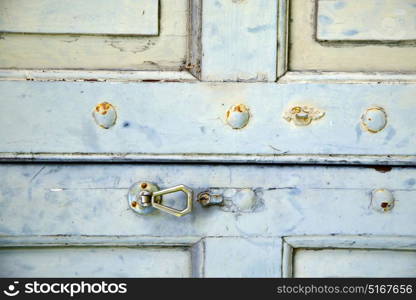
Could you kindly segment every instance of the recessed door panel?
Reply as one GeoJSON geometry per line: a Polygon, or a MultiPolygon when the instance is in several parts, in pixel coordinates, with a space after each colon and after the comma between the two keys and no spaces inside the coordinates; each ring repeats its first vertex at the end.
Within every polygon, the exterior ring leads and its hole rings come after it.
{"type": "Polygon", "coordinates": [[[0,157],[48,159],[56,157],[62,160],[148,160],[152,159],[183,160],[225,160],[291,162],[344,162],[348,161],[378,163],[392,160],[411,163],[415,161],[416,138],[416,126],[409,126],[414,119],[413,110],[416,88],[411,85],[344,85],[330,84],[324,85],[257,83],[154,83],[62,82],[2,81],[0,85],[2,92],[2,116],[0,120],[0,157]],[[233,128],[234,117],[237,121],[241,112],[246,118],[243,128],[233,128]],[[239,111],[244,106],[245,113],[239,111]]]}
{"type": "MultiPolygon", "coordinates": [[[[382,237],[371,245],[360,243],[361,248],[373,247],[406,249],[414,245],[415,224],[414,219],[416,207],[414,202],[415,168],[394,168],[390,171],[355,167],[321,167],[239,165],[107,164],[3,164],[0,168],[0,265],[4,276],[101,276],[125,276],[142,276],[251,277],[281,277],[282,238],[292,235],[313,237],[295,248],[305,248],[313,242],[319,242],[319,248],[331,245],[331,241],[313,235],[331,236],[354,235],[348,240],[341,240],[337,246],[358,244],[361,235],[409,236],[400,244],[382,237]],[[148,214],[138,214],[133,205],[128,198],[131,189],[138,181],[156,184],[161,190],[183,184],[193,191],[192,208],[186,215],[178,217],[160,209],[148,214]],[[202,197],[205,193],[212,201],[211,205],[203,205],[202,197]]],[[[184,204],[184,196],[180,192],[164,196],[163,205],[184,204]]],[[[392,263],[399,266],[403,261],[414,262],[400,256],[392,263]]],[[[408,268],[396,267],[397,272],[408,268]]],[[[374,259],[379,261],[387,255],[374,259]]]]}
{"type": "Polygon", "coordinates": [[[345,41],[393,41],[416,40],[416,0],[385,0],[381,1],[377,0],[347,1],[343,0],[318,0],[317,23],[317,40],[345,41]]]}
{"type": "Polygon", "coordinates": [[[416,277],[416,251],[385,250],[367,249],[295,249],[293,258],[294,262],[294,266],[293,273],[294,277],[416,277]]]}

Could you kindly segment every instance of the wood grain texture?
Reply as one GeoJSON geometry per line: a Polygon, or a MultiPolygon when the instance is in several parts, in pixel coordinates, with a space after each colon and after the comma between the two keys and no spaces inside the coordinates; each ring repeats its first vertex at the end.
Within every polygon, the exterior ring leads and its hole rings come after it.
{"type": "Polygon", "coordinates": [[[158,0],[106,0],[104,5],[101,0],[62,0],[58,1],[50,0],[2,0],[0,6],[0,32],[29,33],[80,34],[99,34],[122,35],[157,35],[159,32],[159,21],[158,0]]]}
{"type": "Polygon", "coordinates": [[[345,0],[318,0],[317,25],[317,37],[319,40],[340,41],[361,40],[372,41],[391,41],[416,40],[416,0],[367,0],[363,1],[345,0]]]}

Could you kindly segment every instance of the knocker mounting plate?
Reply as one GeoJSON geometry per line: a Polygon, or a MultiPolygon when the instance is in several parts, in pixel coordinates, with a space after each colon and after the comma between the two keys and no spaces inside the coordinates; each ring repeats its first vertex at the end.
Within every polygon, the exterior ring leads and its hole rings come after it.
{"type": "Polygon", "coordinates": [[[128,194],[128,203],[130,208],[138,214],[147,215],[153,213],[157,209],[170,214],[180,217],[190,213],[192,209],[193,195],[193,191],[189,188],[183,185],[180,185],[162,190],[155,184],[145,181],[134,183],[130,188],[128,194]],[[165,205],[163,205],[163,195],[169,194],[182,191],[186,196],[186,206],[182,211],[165,205]]]}

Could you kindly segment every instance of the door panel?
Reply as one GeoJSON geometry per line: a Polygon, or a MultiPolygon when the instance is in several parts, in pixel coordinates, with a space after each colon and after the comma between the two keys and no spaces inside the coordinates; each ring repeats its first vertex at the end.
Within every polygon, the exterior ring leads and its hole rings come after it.
{"type": "Polygon", "coordinates": [[[208,238],[204,239],[205,252],[204,277],[251,277],[280,277],[281,271],[281,242],[280,238],[254,237],[222,237],[220,238],[208,238]]]}
{"type": "MultiPolygon", "coordinates": [[[[128,1],[129,5],[147,6],[145,10],[108,1],[93,12],[78,5],[71,7],[59,21],[55,19],[63,10],[62,2],[56,11],[32,10],[5,12],[12,1],[5,0],[0,12],[22,17],[24,22],[0,22],[4,32],[0,34],[0,100],[2,105],[0,125],[0,276],[100,276],[247,277],[336,276],[414,276],[416,241],[416,129],[414,118],[416,55],[414,49],[414,0],[347,1],[309,0],[128,1]],[[112,20],[127,20],[113,27],[109,19],[103,27],[98,23],[110,10],[112,20]],[[178,208],[185,205],[190,213],[178,218],[168,205],[178,208]],[[90,23],[62,21],[78,14],[90,23]],[[372,31],[381,24],[387,26],[381,33],[372,31]],[[343,267],[332,269],[334,259],[343,267]],[[351,15],[358,19],[351,28],[351,15]]],[[[35,0],[30,5],[53,3],[47,0],[35,0]]]]}
{"type": "MultiPolygon", "coordinates": [[[[99,254],[97,259],[109,255],[116,259],[118,253],[127,247],[132,256],[139,255],[150,259],[152,267],[162,260],[159,250],[147,257],[148,247],[162,249],[169,259],[179,255],[182,263],[189,256],[180,251],[187,250],[191,258],[185,263],[190,273],[186,273],[180,268],[180,275],[215,277],[281,277],[282,245],[282,236],[303,236],[302,241],[285,240],[283,250],[289,242],[292,248],[329,247],[334,245],[333,239],[338,238],[337,246],[344,248],[356,244],[362,248],[413,250],[415,242],[415,197],[414,180],[416,173],[415,168],[394,168],[388,172],[381,172],[371,168],[345,167],[246,166],[190,165],[121,165],[3,164],[1,168],[0,205],[0,244],[14,260],[16,247],[22,250],[27,260],[52,250],[59,263],[60,253],[71,253],[72,258],[78,256],[81,250],[87,252],[94,248],[99,254]],[[129,187],[136,182],[144,180],[156,183],[162,188],[183,184],[191,187],[196,196],[204,192],[218,199],[223,199],[223,204],[206,207],[195,201],[193,210],[190,214],[180,218],[158,211],[150,215],[139,215],[129,208],[127,197],[129,187]],[[381,204],[373,192],[380,189],[390,191],[394,201],[388,207],[381,204]],[[363,235],[371,238],[371,244],[362,241],[363,235]],[[391,237],[404,235],[408,237],[392,241],[391,237]],[[46,248],[59,246],[67,248],[46,248]],[[23,247],[32,247],[29,251],[23,247]]],[[[183,195],[173,193],[168,201],[183,201],[183,195]]],[[[287,258],[287,250],[282,253],[287,258]]],[[[153,276],[160,276],[149,272],[153,276]]]]}
{"type": "Polygon", "coordinates": [[[104,6],[100,0],[90,0],[86,1],[78,0],[62,0],[58,2],[51,0],[2,0],[0,8],[0,32],[30,33],[76,34],[139,35],[157,35],[159,31],[158,12],[159,4],[157,0],[126,1],[107,0],[104,6]]]}
{"type": "Polygon", "coordinates": [[[290,0],[290,52],[289,71],[328,71],[351,72],[394,72],[403,73],[416,71],[416,58],[415,43],[416,25],[414,19],[416,13],[415,0],[388,0],[378,1],[370,0],[354,1],[310,0],[290,0]]]}
{"type": "Polygon", "coordinates": [[[346,235],[342,236],[336,235],[316,236],[288,236],[283,239],[282,264],[282,277],[415,277],[416,250],[415,236],[398,235],[386,236],[364,235],[356,236],[346,235]]]}
{"type": "Polygon", "coordinates": [[[373,0],[356,1],[332,0],[318,0],[317,23],[317,39],[325,41],[355,41],[359,40],[366,41],[395,41],[416,40],[416,22],[414,19],[416,12],[416,1],[412,0],[385,0],[381,1],[373,0]]]}
{"type": "Polygon", "coordinates": [[[175,160],[295,162],[378,163],[400,163],[415,164],[416,126],[409,126],[413,120],[413,102],[416,89],[413,85],[327,85],[255,83],[143,83],[40,82],[4,81],[0,83],[2,92],[3,116],[0,120],[0,155],[5,159],[24,158],[72,160],[175,160]],[[229,112],[233,105],[243,104],[248,110],[248,124],[240,129],[232,129],[230,121],[234,115],[239,115],[238,111],[229,112]],[[318,119],[302,124],[304,119],[294,111],[303,107],[321,112],[318,119]],[[110,103],[111,113],[103,115],[102,103],[110,103]],[[106,130],[100,122],[108,122],[106,130]]]}
{"type": "Polygon", "coordinates": [[[122,236],[103,235],[99,236],[72,236],[68,235],[46,236],[15,236],[0,237],[0,264],[3,268],[0,272],[0,277],[154,277],[280,277],[281,271],[281,239],[268,237],[207,237],[203,238],[186,236],[180,237],[122,236]]]}
{"type": "Polygon", "coordinates": [[[201,7],[201,40],[203,54],[201,58],[201,79],[207,81],[275,81],[276,77],[277,13],[278,5],[276,0],[237,1],[225,0],[205,1],[201,7]]]}
{"type": "MultiPolygon", "coordinates": [[[[371,168],[327,167],[232,166],[192,165],[111,165],[94,165],[30,164],[24,165],[2,164],[0,177],[1,193],[1,234],[8,235],[141,235],[166,237],[181,236],[264,236],[349,234],[412,235],[416,232],[414,217],[416,210],[414,203],[416,173],[414,168],[394,168],[389,172],[383,173],[371,168]],[[195,202],[192,214],[179,218],[160,212],[147,216],[138,215],[130,209],[127,199],[128,190],[133,184],[144,180],[156,183],[161,189],[184,184],[193,189],[195,195],[207,191],[214,195],[219,195],[227,201],[224,206],[203,207],[195,202]],[[373,200],[373,191],[380,189],[390,190],[395,200],[391,211],[379,212],[379,202],[373,200]]],[[[167,198],[183,203],[183,194],[176,193],[167,198]]]]}
{"type": "Polygon", "coordinates": [[[293,255],[294,263],[294,277],[416,277],[416,251],[369,250],[347,249],[322,249],[318,250],[314,249],[300,249],[295,251],[293,255]]]}
{"type": "Polygon", "coordinates": [[[26,248],[6,248],[0,249],[0,277],[187,277],[191,276],[191,255],[187,248],[159,248],[119,247],[110,247],[48,247],[26,248]]]}
{"type": "Polygon", "coordinates": [[[3,1],[0,5],[0,11],[4,16],[4,21],[0,25],[0,64],[0,68],[23,69],[69,69],[94,70],[98,69],[115,70],[177,71],[183,68],[187,55],[189,9],[187,0],[161,0],[159,5],[159,0],[121,1],[107,1],[104,6],[101,1],[90,0],[86,1],[58,1],[41,0],[31,1],[22,0],[16,1],[3,1]],[[71,21],[71,16],[76,17],[76,21],[71,21]],[[8,17],[12,18],[14,22],[8,22],[8,17]],[[17,23],[16,18],[25,20],[17,23]],[[30,9],[24,7],[30,3],[30,9]],[[160,9],[160,27],[159,24],[159,7],[160,9]],[[59,3],[53,6],[48,3],[59,3]],[[23,34],[28,31],[32,34],[23,34]],[[66,8],[70,4],[71,9],[66,8]]]}

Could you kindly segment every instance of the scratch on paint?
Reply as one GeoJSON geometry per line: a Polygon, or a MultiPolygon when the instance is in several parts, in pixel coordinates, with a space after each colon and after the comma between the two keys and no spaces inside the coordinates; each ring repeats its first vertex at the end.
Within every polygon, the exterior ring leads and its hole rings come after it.
{"type": "Polygon", "coordinates": [[[37,179],[35,178],[39,176],[38,175],[47,167],[45,166],[42,167],[34,174],[30,180],[30,183],[33,182],[34,179],[37,179]]]}

